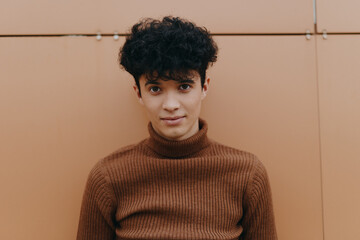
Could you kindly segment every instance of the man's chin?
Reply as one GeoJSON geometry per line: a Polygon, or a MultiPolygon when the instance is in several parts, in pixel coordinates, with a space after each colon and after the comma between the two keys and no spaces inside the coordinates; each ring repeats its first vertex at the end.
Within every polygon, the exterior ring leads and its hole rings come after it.
{"type": "Polygon", "coordinates": [[[163,137],[169,140],[177,141],[182,140],[183,134],[179,131],[175,129],[169,129],[169,131],[165,131],[161,133],[162,137],[163,137]]]}

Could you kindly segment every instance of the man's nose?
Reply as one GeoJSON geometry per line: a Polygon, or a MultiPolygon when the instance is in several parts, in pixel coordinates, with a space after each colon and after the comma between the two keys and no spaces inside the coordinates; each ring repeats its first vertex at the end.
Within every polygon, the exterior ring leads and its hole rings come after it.
{"type": "Polygon", "coordinates": [[[166,94],[163,103],[163,109],[167,110],[168,111],[174,111],[180,108],[180,103],[177,98],[176,95],[176,94],[170,92],[166,94]]]}

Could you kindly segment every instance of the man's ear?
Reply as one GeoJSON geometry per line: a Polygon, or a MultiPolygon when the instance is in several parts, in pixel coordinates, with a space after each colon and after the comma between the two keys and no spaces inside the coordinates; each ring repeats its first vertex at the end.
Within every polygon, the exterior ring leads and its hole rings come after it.
{"type": "Polygon", "coordinates": [[[202,98],[200,99],[204,99],[206,97],[208,89],[209,89],[210,80],[211,79],[207,77],[205,80],[202,90],[202,98]]]}
{"type": "Polygon", "coordinates": [[[136,84],[132,86],[134,87],[133,88],[135,92],[137,97],[140,104],[143,104],[142,97],[141,98],[140,90],[136,84]]]}

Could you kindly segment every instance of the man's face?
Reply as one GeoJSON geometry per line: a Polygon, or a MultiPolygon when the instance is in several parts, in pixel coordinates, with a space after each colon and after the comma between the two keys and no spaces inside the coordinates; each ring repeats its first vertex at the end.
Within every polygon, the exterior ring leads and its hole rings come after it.
{"type": "Polygon", "coordinates": [[[192,76],[187,80],[179,82],[178,81],[170,80],[165,81],[159,79],[155,81],[148,81],[144,75],[140,77],[139,81],[141,92],[141,97],[136,84],[134,87],[141,104],[143,105],[155,131],[160,135],[167,139],[174,140],[183,140],[188,138],[198,132],[198,121],[200,113],[202,100],[205,98],[210,79],[207,78],[202,89],[201,84],[201,80],[199,75],[197,72],[193,72],[192,76]]]}

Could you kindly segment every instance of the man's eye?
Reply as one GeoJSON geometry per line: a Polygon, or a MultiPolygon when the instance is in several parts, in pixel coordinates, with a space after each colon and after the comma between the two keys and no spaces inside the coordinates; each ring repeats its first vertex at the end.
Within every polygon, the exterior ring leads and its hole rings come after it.
{"type": "Polygon", "coordinates": [[[151,91],[149,92],[156,93],[160,91],[160,88],[156,86],[153,86],[152,88],[151,86],[149,90],[151,91]]]}
{"type": "Polygon", "coordinates": [[[182,85],[181,84],[179,88],[181,89],[179,90],[188,90],[192,87],[188,84],[183,84],[182,85]]]}

